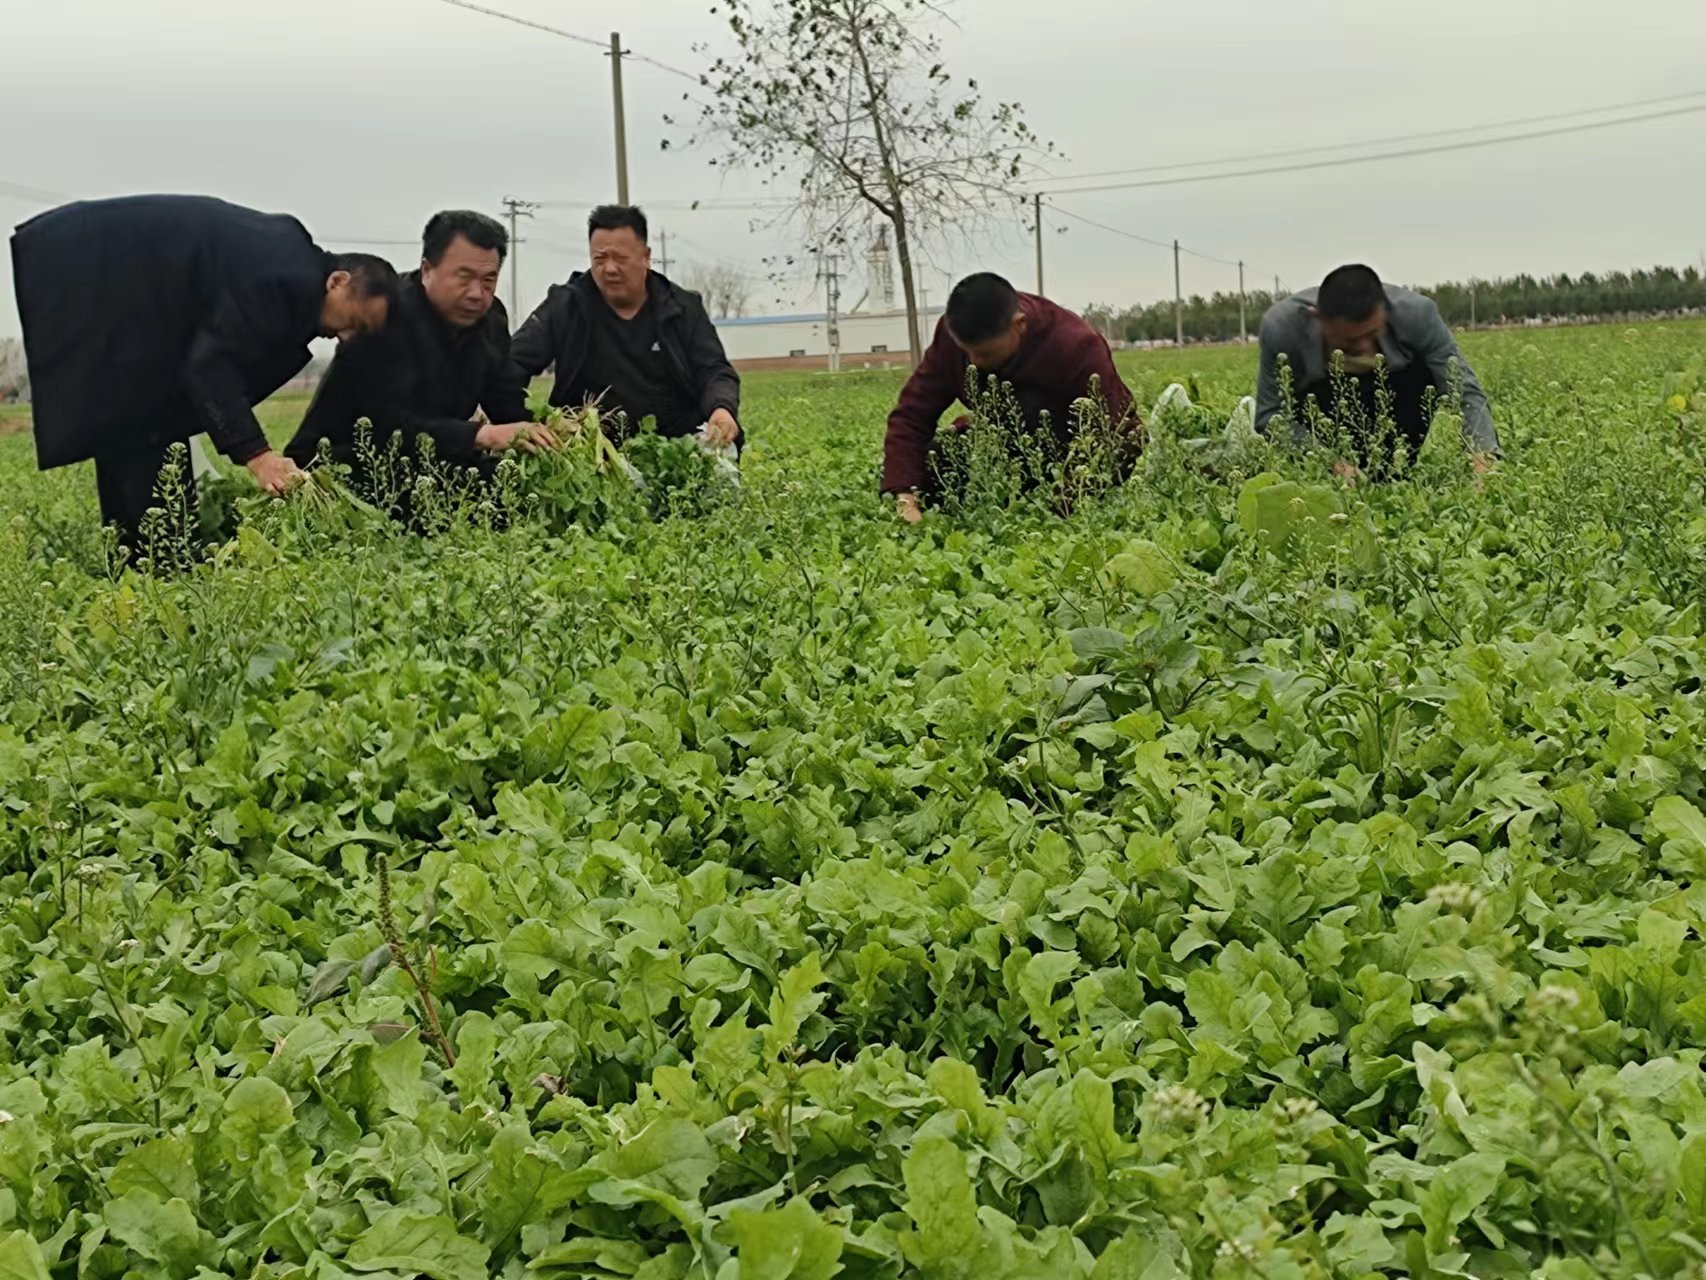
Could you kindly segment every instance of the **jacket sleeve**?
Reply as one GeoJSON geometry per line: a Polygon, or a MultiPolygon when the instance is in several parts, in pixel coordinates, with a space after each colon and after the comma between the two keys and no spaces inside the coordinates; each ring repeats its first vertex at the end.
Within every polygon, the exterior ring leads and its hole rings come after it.
{"type": "MultiPolygon", "coordinates": [[[[1270,422],[1277,417],[1290,418],[1294,407],[1286,405],[1281,383],[1280,369],[1282,355],[1290,361],[1294,378],[1298,368],[1295,354],[1288,350],[1287,326],[1276,305],[1265,315],[1259,330],[1259,363],[1256,393],[1255,428],[1260,435],[1267,436],[1270,422]]],[[[1305,425],[1291,418],[1291,443],[1299,445],[1305,443],[1305,425]]]]}
{"type": "Polygon", "coordinates": [[[567,290],[561,286],[554,286],[543,301],[515,333],[510,345],[510,352],[523,386],[550,367],[557,358],[563,338],[563,328],[569,301],[567,290]]]}
{"type": "Polygon", "coordinates": [[[1426,306],[1414,343],[1417,356],[1425,361],[1435,387],[1442,397],[1451,397],[1461,385],[1464,432],[1473,449],[1480,453],[1498,454],[1501,449],[1485,392],[1472,368],[1462,354],[1454,337],[1433,300],[1423,298],[1426,306]]]}
{"type": "Polygon", "coordinates": [[[222,294],[212,313],[194,335],[180,377],[196,418],[218,449],[236,463],[243,464],[271,448],[251,405],[243,371],[244,365],[276,363],[280,350],[302,349],[304,365],[308,359],[302,334],[295,332],[297,306],[284,281],[261,281],[235,287],[222,294]]]}
{"type": "Polygon", "coordinates": [[[336,446],[353,447],[357,422],[365,417],[372,425],[374,442],[380,445],[399,432],[412,453],[422,436],[433,439],[436,457],[455,463],[466,462],[478,455],[476,423],[454,418],[423,415],[408,409],[403,358],[388,334],[340,348],[287,452],[300,465],[314,456],[320,439],[328,439],[336,446]]]}
{"type": "Polygon", "coordinates": [[[528,421],[530,417],[527,405],[527,377],[514,361],[507,317],[499,304],[493,308],[498,318],[494,326],[494,356],[489,367],[479,403],[493,423],[504,424],[528,421]]]}
{"type": "Polygon", "coordinates": [[[738,420],[740,411],[740,377],[728,360],[722,342],[698,295],[686,290],[680,290],[687,324],[687,357],[699,395],[699,410],[707,418],[718,409],[725,410],[738,420]]]}
{"type": "Polygon", "coordinates": [[[896,406],[889,417],[885,439],[882,493],[889,494],[918,489],[925,484],[928,454],[943,413],[958,400],[964,389],[965,361],[943,322],[939,322],[932,342],[902,390],[896,406]]]}
{"type": "Polygon", "coordinates": [[[356,376],[349,350],[341,345],[316,388],[306,414],[285,450],[286,455],[299,466],[306,466],[315,459],[321,440],[329,440],[334,447],[347,443],[353,435],[353,424],[357,417],[355,387],[356,376]]]}

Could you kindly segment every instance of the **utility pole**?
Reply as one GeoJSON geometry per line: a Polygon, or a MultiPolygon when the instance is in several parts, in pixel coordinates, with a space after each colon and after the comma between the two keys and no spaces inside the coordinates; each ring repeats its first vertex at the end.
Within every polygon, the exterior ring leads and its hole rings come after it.
{"type": "Polygon", "coordinates": [[[668,253],[668,243],[667,230],[660,230],[659,272],[666,277],[669,275],[669,267],[670,259],[668,253]]]}
{"type": "Polygon", "coordinates": [[[1247,319],[1247,297],[1246,292],[1244,263],[1241,259],[1238,264],[1239,276],[1240,339],[1241,344],[1248,344],[1247,319]]]}
{"type": "Polygon", "coordinates": [[[839,374],[841,348],[839,322],[840,278],[838,267],[839,258],[837,254],[831,253],[822,256],[821,275],[826,285],[827,309],[828,370],[832,374],[839,374]]]}
{"type": "Polygon", "coordinates": [[[1281,284],[1280,277],[1276,274],[1274,278],[1274,284],[1273,301],[1278,303],[1281,299],[1281,284]]]}
{"type": "Polygon", "coordinates": [[[1033,198],[1033,203],[1035,226],[1037,295],[1044,296],[1044,253],[1042,203],[1042,193],[1036,192],[1033,198]]]}
{"type": "Polygon", "coordinates": [[[919,288],[919,311],[920,343],[921,349],[927,349],[933,340],[934,332],[929,321],[928,296],[928,290],[920,281],[919,288]]]}
{"type": "Polygon", "coordinates": [[[1470,317],[1470,328],[1472,329],[1476,326],[1477,318],[1477,307],[1476,286],[1472,281],[1469,287],[1470,317]]]}
{"type": "Polygon", "coordinates": [[[1175,298],[1176,344],[1181,350],[1184,344],[1182,295],[1180,261],[1180,244],[1176,238],[1173,247],[1175,266],[1175,298]]]}
{"type": "Polygon", "coordinates": [[[538,207],[538,203],[505,196],[503,203],[509,224],[509,259],[511,271],[511,292],[510,317],[512,325],[519,324],[520,315],[519,290],[519,246],[523,242],[518,233],[518,219],[522,217],[533,217],[532,210],[538,207]]]}
{"type": "Polygon", "coordinates": [[[612,82],[614,109],[615,144],[617,176],[617,199],[619,204],[625,205],[629,204],[629,186],[625,118],[625,106],[622,75],[622,60],[624,56],[619,33],[611,33],[612,82]]]}

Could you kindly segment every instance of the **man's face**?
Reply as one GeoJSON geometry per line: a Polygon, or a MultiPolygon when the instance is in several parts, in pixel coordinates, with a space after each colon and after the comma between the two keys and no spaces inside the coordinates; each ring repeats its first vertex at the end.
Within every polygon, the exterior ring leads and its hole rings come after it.
{"type": "Polygon", "coordinates": [[[601,294],[612,307],[629,307],[638,305],[646,297],[646,280],[651,267],[651,252],[632,228],[624,227],[612,230],[595,230],[590,237],[591,270],[595,283],[601,294]]]}
{"type": "Polygon", "coordinates": [[[458,233],[435,265],[423,258],[421,269],[422,289],[438,314],[448,323],[459,328],[469,328],[481,321],[492,308],[503,260],[496,249],[482,249],[458,233]]]}
{"type": "Polygon", "coordinates": [[[1364,320],[1352,320],[1316,314],[1322,331],[1325,352],[1330,359],[1335,352],[1343,353],[1346,370],[1350,372],[1365,372],[1372,369],[1375,358],[1381,354],[1380,341],[1387,324],[1387,309],[1381,305],[1364,320]]]}
{"type": "Polygon", "coordinates": [[[1021,309],[1016,314],[1006,330],[994,337],[975,343],[964,342],[955,335],[954,340],[974,367],[985,373],[998,373],[1015,357],[1023,341],[1027,323],[1027,316],[1021,309]]]}
{"type": "Polygon", "coordinates": [[[322,308],[320,332],[324,336],[349,341],[377,332],[384,327],[388,319],[388,305],[384,297],[362,297],[353,286],[350,274],[345,271],[337,271],[328,276],[325,301],[322,308]]]}

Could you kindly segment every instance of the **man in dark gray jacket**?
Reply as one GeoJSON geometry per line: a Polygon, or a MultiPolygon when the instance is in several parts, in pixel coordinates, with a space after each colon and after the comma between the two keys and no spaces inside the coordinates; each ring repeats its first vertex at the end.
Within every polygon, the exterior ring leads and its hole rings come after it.
{"type": "Polygon", "coordinates": [[[589,217],[589,245],[592,269],[556,286],[515,335],[510,352],[527,380],[555,364],[555,384],[550,396],[551,405],[571,409],[597,399],[604,413],[623,412],[632,428],[649,416],[656,420],[660,434],[675,437],[704,433],[708,445],[739,444],[742,435],[738,422],[740,383],[699,297],[652,271],[646,218],[638,208],[604,205],[589,217]]]}
{"type": "Polygon", "coordinates": [[[1287,422],[1294,444],[1309,444],[1308,401],[1345,433],[1360,465],[1369,465],[1370,435],[1385,407],[1413,459],[1429,431],[1429,404],[1448,404],[1461,391],[1464,434],[1478,471],[1487,469],[1501,450],[1485,393],[1432,299],[1406,289],[1384,285],[1370,267],[1355,265],[1336,268],[1320,286],[1273,305],[1261,323],[1256,425],[1264,434],[1275,417],[1287,422]],[[1282,355],[1289,364],[1291,380],[1289,404],[1279,375],[1282,355]],[[1341,366],[1341,382],[1335,386],[1334,365],[1341,366]]]}

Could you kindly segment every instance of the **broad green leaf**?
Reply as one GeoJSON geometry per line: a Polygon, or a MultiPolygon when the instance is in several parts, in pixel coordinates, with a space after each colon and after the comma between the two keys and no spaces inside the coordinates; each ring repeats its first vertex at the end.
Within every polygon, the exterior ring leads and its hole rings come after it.
{"type": "Polygon", "coordinates": [[[1680,1192],[1683,1202],[1696,1225],[1694,1229],[1696,1234],[1706,1226],[1706,1134],[1695,1134],[1682,1144],[1680,1160],[1680,1192]]]}
{"type": "Polygon", "coordinates": [[[19,1229],[0,1235],[0,1280],[50,1280],[50,1274],[38,1244],[28,1232],[19,1229]]]}
{"type": "Polygon", "coordinates": [[[1160,1240],[1136,1231],[1130,1231],[1111,1244],[1097,1261],[1091,1273],[1091,1280],[1183,1280],[1189,1273],[1181,1270],[1173,1254],[1166,1249],[1160,1240]]]}
{"type": "Polygon", "coordinates": [[[1116,584],[1130,588],[1145,596],[1157,595],[1169,589],[1177,579],[1177,575],[1166,553],[1154,542],[1144,539],[1136,539],[1127,544],[1124,550],[1110,559],[1107,566],[1109,576],[1116,584]]]}
{"type": "Polygon", "coordinates": [[[1426,1230],[1428,1249],[1434,1253],[1444,1253],[1456,1228],[1491,1196],[1504,1170],[1504,1158],[1487,1152],[1476,1152],[1462,1157],[1439,1170],[1418,1197],[1426,1230]]]}
{"type": "Polygon", "coordinates": [[[533,1149],[533,1139],[524,1123],[512,1123],[501,1128],[486,1151],[491,1168],[478,1193],[480,1235],[500,1256],[529,1223],[544,1220],[568,1202],[571,1191],[568,1173],[533,1149]]]}
{"type": "Polygon", "coordinates": [[[839,1261],[843,1246],[843,1228],[823,1221],[805,1198],[795,1198],[779,1209],[759,1211],[737,1211],[728,1217],[736,1243],[739,1280],[830,1280],[842,1269],[839,1261]]]}
{"type": "Polygon", "coordinates": [[[325,961],[316,972],[304,996],[304,1008],[310,1008],[340,991],[345,985],[349,976],[356,968],[355,961],[338,959],[325,961]]]}
{"type": "Polygon", "coordinates": [[[221,1136],[230,1153],[240,1161],[255,1160],[272,1136],[289,1126],[293,1119],[292,1102],[284,1089],[271,1080],[263,1077],[246,1077],[236,1084],[226,1099],[221,1136]]]}
{"type": "Polygon", "coordinates": [[[1654,830],[1664,838],[1666,855],[1695,875],[1706,873],[1706,818],[1696,806],[1680,796],[1671,795],[1662,797],[1654,803],[1649,821],[1654,830]]]}
{"type": "Polygon", "coordinates": [[[165,1201],[177,1198],[193,1206],[199,1199],[199,1185],[189,1144],[177,1137],[163,1137],[148,1142],[120,1158],[108,1178],[109,1190],[118,1197],[133,1189],[146,1191],[165,1201]]]}
{"type": "Polygon", "coordinates": [[[379,1082],[383,1101],[389,1111],[410,1120],[415,1119],[431,1094],[422,1074],[428,1054],[427,1047],[417,1034],[411,1034],[371,1049],[370,1063],[379,1082]]]}
{"type": "Polygon", "coordinates": [[[406,1209],[392,1209],[382,1214],[354,1241],[344,1259],[346,1267],[361,1272],[388,1270],[416,1272],[433,1280],[487,1280],[488,1247],[459,1233],[454,1222],[440,1215],[429,1215],[406,1209]]]}
{"type": "Polygon", "coordinates": [[[624,1144],[607,1158],[604,1166],[613,1177],[639,1182],[685,1201],[695,1201],[717,1167],[717,1160],[703,1133],[690,1121],[676,1117],[656,1120],[632,1140],[624,1144]]]}
{"type": "Polygon", "coordinates": [[[959,1280],[972,1276],[982,1240],[975,1193],[968,1175],[964,1153],[945,1138],[927,1138],[918,1143],[902,1164],[906,1191],[905,1211],[916,1226],[900,1238],[903,1252],[925,1280],[959,1280]]]}
{"type": "Polygon", "coordinates": [[[202,1231],[192,1210],[182,1199],[163,1200],[148,1191],[133,1189],[103,1206],[102,1215],[113,1238],[144,1259],[161,1265],[172,1275],[185,1275],[207,1256],[211,1242],[202,1231]]]}
{"type": "Polygon", "coordinates": [[[561,1268],[592,1275],[634,1276],[651,1258],[651,1250],[641,1242],[590,1237],[579,1237],[543,1249],[528,1264],[529,1270],[561,1268]]]}

